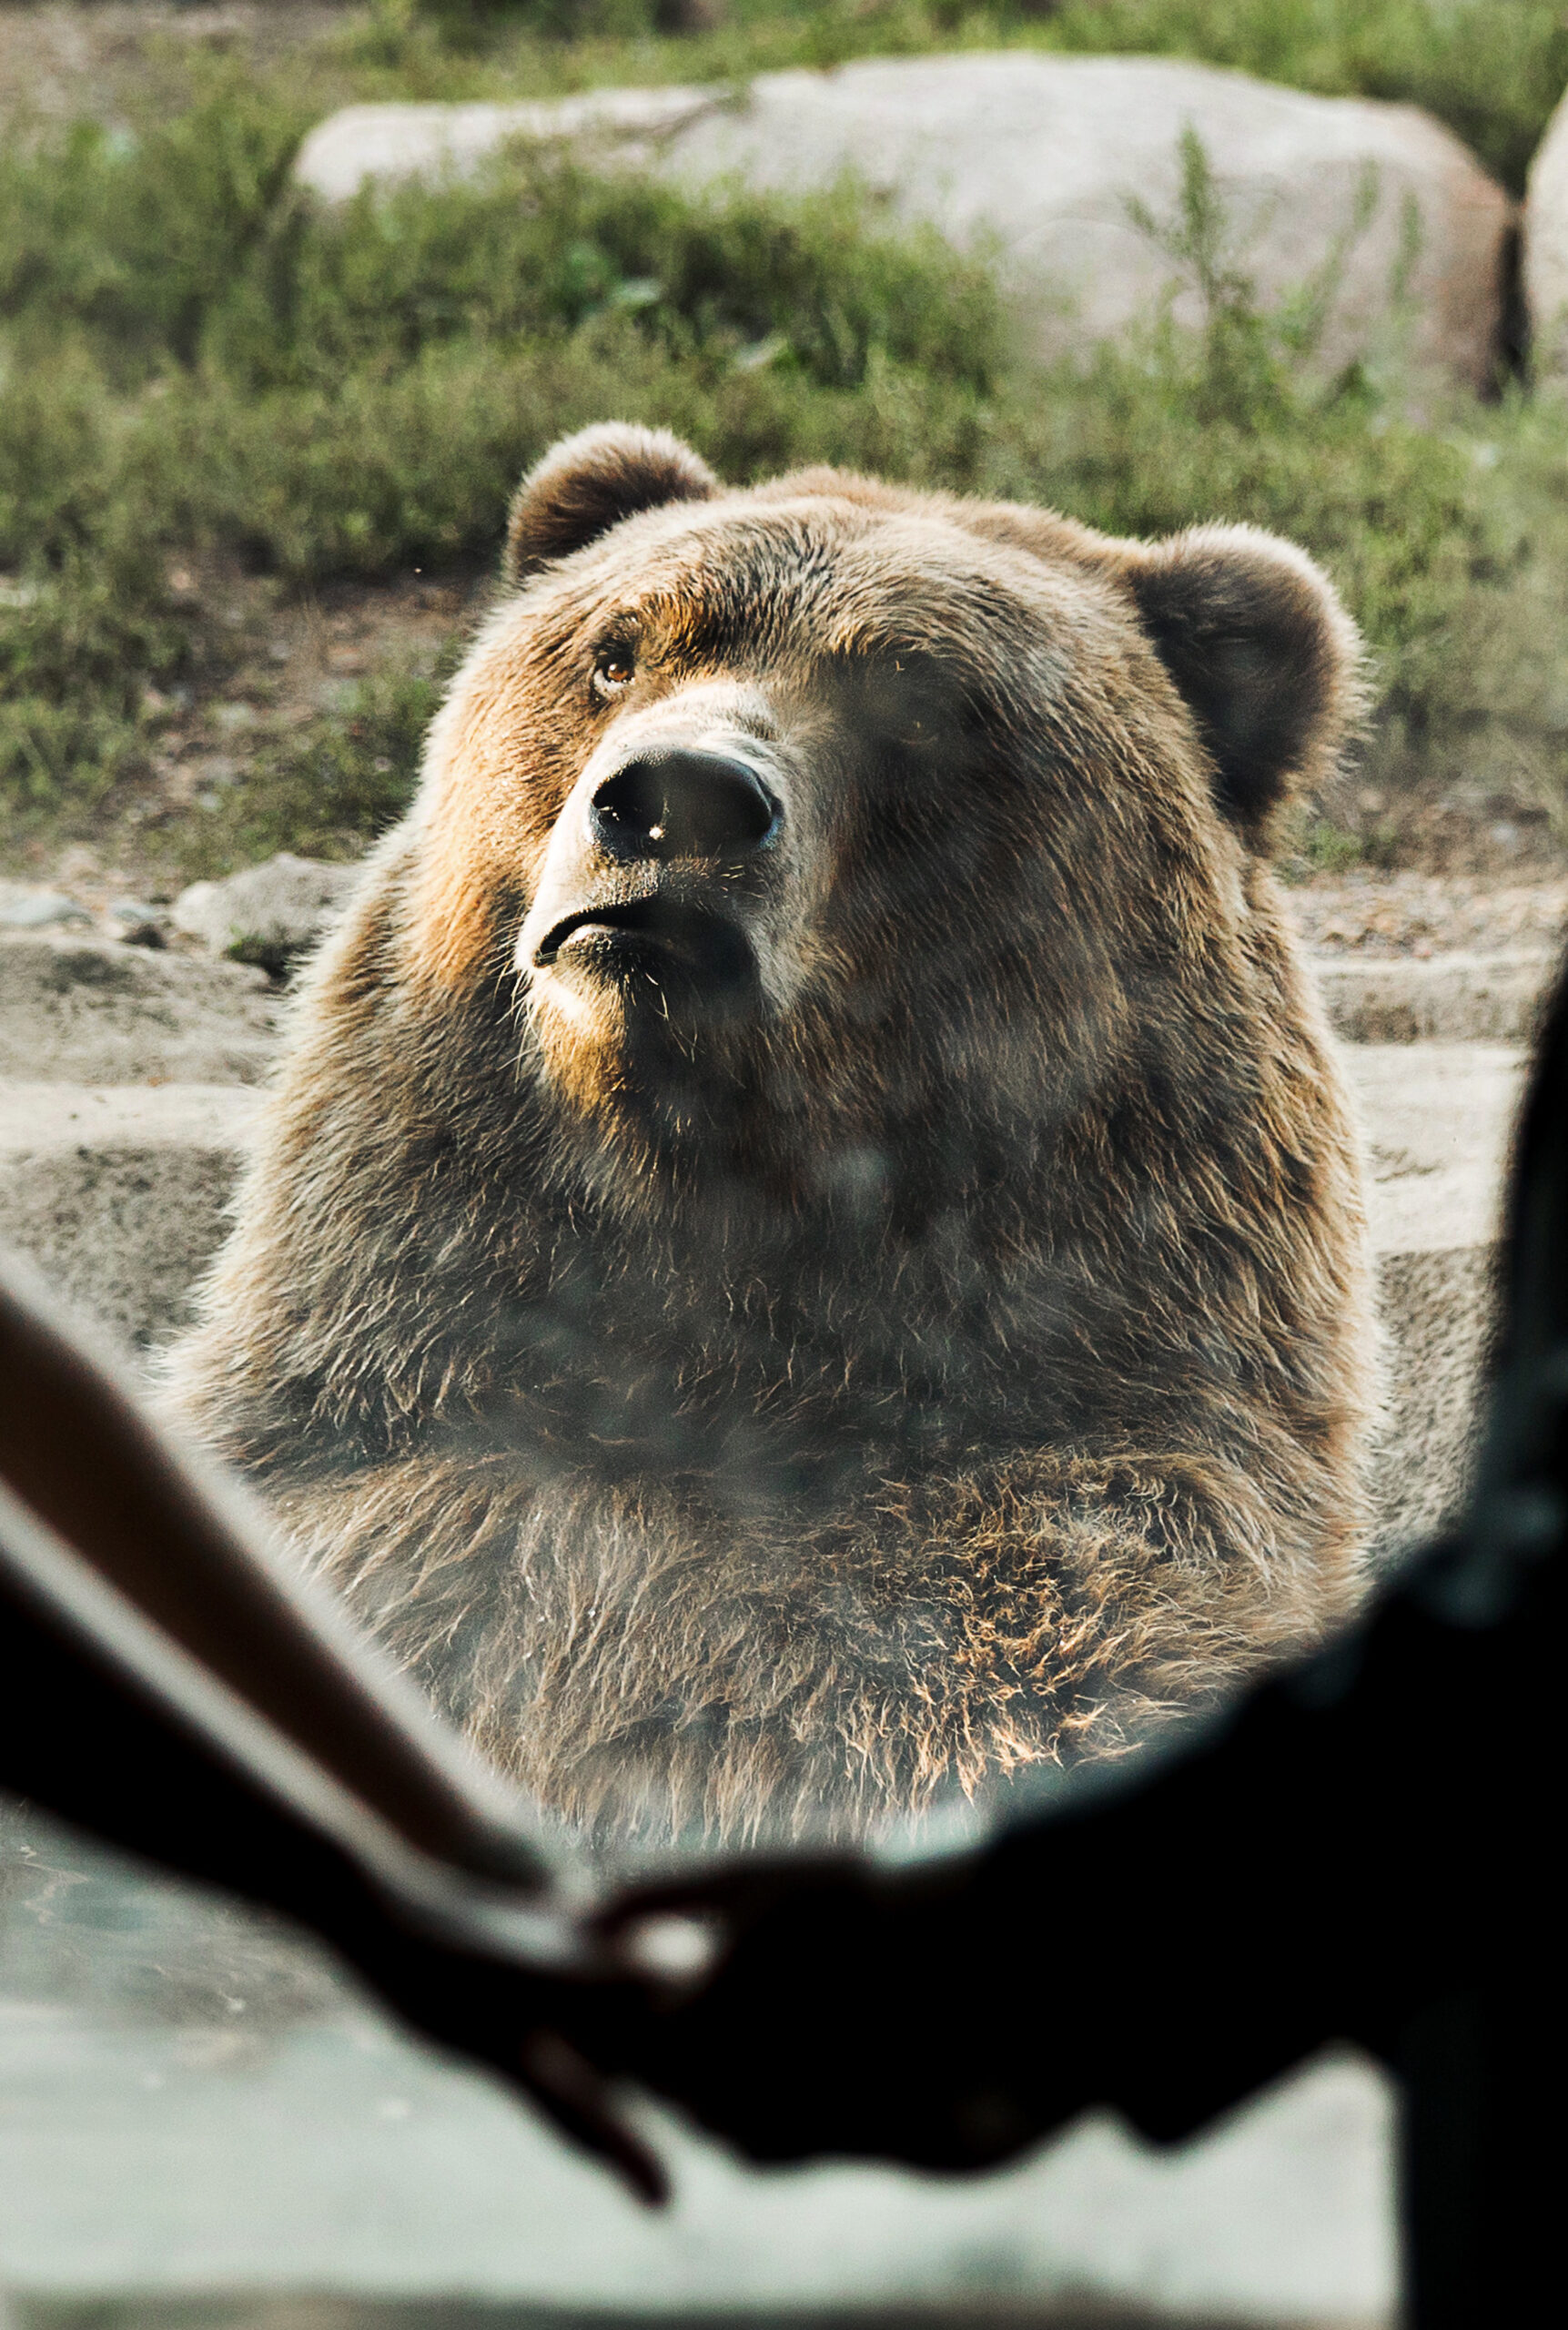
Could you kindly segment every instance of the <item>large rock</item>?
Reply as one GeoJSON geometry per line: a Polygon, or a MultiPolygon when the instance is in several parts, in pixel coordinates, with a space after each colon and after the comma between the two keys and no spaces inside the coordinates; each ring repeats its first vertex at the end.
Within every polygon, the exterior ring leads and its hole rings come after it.
{"type": "Polygon", "coordinates": [[[220,881],[194,883],[176,899],[172,917],[176,929],[202,940],[214,953],[263,968],[279,978],[310,950],[342,912],[359,880],[359,867],[314,860],[282,852],[267,861],[220,881]]]}
{"type": "Polygon", "coordinates": [[[1530,168],[1523,223],[1522,282],[1530,329],[1533,369],[1539,380],[1568,378],[1568,97],[1566,94],[1552,116],[1530,168]]]}
{"type": "Polygon", "coordinates": [[[932,221],[958,244],[995,249],[1013,303],[1037,353],[1058,356],[1148,319],[1180,272],[1128,214],[1132,196],[1162,219],[1177,208],[1180,135],[1189,124],[1203,142],[1230,207],[1238,254],[1267,301],[1309,279],[1350,234],[1364,186],[1372,188],[1371,218],[1343,254],[1341,284],[1321,353],[1339,363],[1393,327],[1396,288],[1408,304],[1412,356],[1478,388],[1492,378],[1513,206],[1454,137],[1418,109],[1362,100],[1320,98],[1206,66],[1153,58],[1058,57],[1012,54],[865,61],[829,71],[766,74],[743,90],[609,91],[550,106],[356,106],[324,121],[305,139],[295,168],[300,182],[336,200],[369,180],[469,170],[510,137],[569,139],[596,157],[652,168],[693,188],[736,179],[755,189],[823,188],[852,172],[896,213],[932,221]]]}
{"type": "MultiPolygon", "coordinates": [[[[274,1003],[259,973],[224,964],[39,933],[0,942],[0,1240],[24,1250],[70,1298],[134,1344],[156,1340],[187,1315],[188,1292],[224,1233],[226,1206],[253,1118],[253,1095],[232,1088],[256,1079],[278,1042],[274,1003]]],[[[1382,1560],[1436,1528],[1462,1499],[1472,1451],[1476,1391],[1490,1329],[1499,1200],[1528,1037],[1548,958],[1445,957],[1427,961],[1320,962],[1319,971],[1336,1027],[1354,1038],[1344,1054],[1372,1150],[1371,1216],[1382,1313],[1388,1332],[1388,1417],[1379,1461],[1377,1552],[1382,1560]]]]}
{"type": "MultiPolygon", "coordinates": [[[[1462,1503],[1473,1457],[1477,1394],[1492,1326],[1500,1193],[1523,1065],[1522,1053],[1503,1047],[1425,1044],[1351,1048],[1346,1056],[1372,1150],[1371,1227],[1387,1349],[1387,1409],[1376,1467],[1375,1558],[1383,1565],[1433,1532],[1462,1503]]],[[[227,1206],[253,1120],[255,1095],[235,1088],[177,1085],[149,1090],[0,1082],[0,1241],[24,1251],[78,1307],[96,1315],[124,1342],[154,1342],[188,1316],[188,1293],[225,1232],[227,1206]]]]}
{"type": "Polygon", "coordinates": [[[410,178],[470,174],[510,139],[523,137],[543,142],[578,141],[635,160],[651,160],[672,136],[717,106],[736,102],[731,91],[674,86],[671,88],[602,90],[552,102],[441,104],[389,102],[350,105],[320,122],[305,138],[295,162],[296,179],[331,202],[349,200],[367,180],[393,183],[410,178]]]}

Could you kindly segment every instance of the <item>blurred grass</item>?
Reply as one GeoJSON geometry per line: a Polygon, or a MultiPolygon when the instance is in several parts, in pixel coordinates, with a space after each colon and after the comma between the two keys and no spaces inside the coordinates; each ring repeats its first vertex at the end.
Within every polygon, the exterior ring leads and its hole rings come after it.
{"type": "MultiPolygon", "coordinates": [[[[389,98],[546,97],[597,85],[715,81],[794,66],[830,66],[861,56],[1025,46],[1055,53],[1171,55],[1204,60],[1327,95],[1361,95],[1421,105],[1450,125],[1516,193],[1546,118],[1568,82],[1568,13],[1558,0],[367,0],[321,36],[290,44],[286,69],[265,68],[312,117],[347,102],[389,98]]],[[[165,113],[181,106],[204,47],[247,54],[238,22],[201,39],[148,35],[137,57],[100,55],[85,86],[85,110],[116,109],[121,92],[138,89],[165,113]]],[[[256,58],[277,57],[277,35],[255,46],[256,58]]],[[[16,96],[0,89],[0,107],[13,108],[16,96]]]]}
{"type": "MultiPolygon", "coordinates": [[[[1164,319],[1134,345],[1045,373],[1018,359],[986,270],[920,232],[891,232],[864,214],[852,188],[812,202],[701,199],[513,156],[463,186],[405,188],[324,214],[289,189],[288,162],[313,111],[308,73],[277,83],[221,66],[191,73],[189,100],[125,127],[37,131],[0,149],[0,794],[12,825],[78,819],[147,758],[149,694],[220,668],[227,647],[209,611],[169,585],[171,564],[196,552],[238,560],[291,589],[491,559],[513,480],[561,431],[612,414],[674,427],[737,482],[806,461],[834,460],[913,481],[1049,502],[1112,530],[1153,534],[1205,518],[1250,519],[1304,541],[1334,572],[1375,651],[1381,703],[1365,767],[1371,786],[1490,786],[1561,812],[1568,712],[1556,633],[1568,566],[1568,463],[1561,426],[1517,395],[1414,420],[1387,350],[1327,380],[1302,360],[1332,286],[1270,315],[1257,309],[1195,148],[1181,216],[1151,222],[1205,296],[1205,327],[1184,335],[1164,319]]],[[[399,813],[434,682],[395,674],[289,744],[268,745],[202,829],[204,868],[282,846],[349,848],[399,813]]],[[[1349,11],[1295,0],[1222,10],[1105,0],[1093,20],[1119,38],[1159,24],[1212,42],[1320,37],[1320,79],[1343,67],[1349,11]]],[[[431,76],[489,71],[515,25],[433,23],[393,7],[341,33],[338,48],[416,46],[431,76]]],[[[1036,32],[1070,46],[1089,17],[1073,0],[1036,32]]],[[[1424,13],[1373,8],[1387,54],[1424,13]]]]}
{"type": "Polygon", "coordinates": [[[615,410],[655,412],[700,437],[737,474],[859,449],[868,461],[892,456],[908,404],[942,410],[948,434],[991,390],[1007,359],[995,293],[982,266],[957,262],[936,238],[866,234],[849,194],[774,208],[739,197],[702,206],[627,181],[603,184],[570,167],[503,160],[470,187],[405,190],[326,217],[288,190],[285,172],[304,121],[297,107],[245,82],[219,80],[187,112],[133,138],[86,125],[0,153],[0,785],[15,812],[89,799],[136,757],[146,690],[177,682],[217,645],[167,587],[175,552],[224,550],[296,585],[491,554],[511,482],[561,430],[615,410]]]}
{"type": "Polygon", "coordinates": [[[365,843],[400,816],[413,790],[425,734],[455,659],[450,654],[411,670],[406,662],[351,686],[333,712],[311,723],[302,734],[265,744],[236,782],[201,798],[203,815],[187,822],[177,852],[181,873],[191,878],[219,876],[287,849],[312,857],[336,859],[357,857],[365,843]]]}

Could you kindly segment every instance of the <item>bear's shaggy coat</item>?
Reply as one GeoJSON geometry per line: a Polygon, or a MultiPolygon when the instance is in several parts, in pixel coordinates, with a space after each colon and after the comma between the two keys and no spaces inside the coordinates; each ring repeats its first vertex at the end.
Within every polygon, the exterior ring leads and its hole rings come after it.
{"type": "Polygon", "coordinates": [[[606,427],[560,446],[523,484],[511,517],[510,580],[432,731],[422,790],[307,980],[233,1233],[173,1371],[185,1414],[267,1493],[298,1543],[487,1753],[568,1819],[616,1835],[851,1833],[1041,1760],[1117,1747],[1137,1727],[1316,1636],[1354,1602],[1371,1322],[1357,1147],[1320,1017],[1287,937],[1264,855],[1280,804],[1329,770],[1357,704],[1357,643],[1326,582],[1301,553],[1247,528],[1204,529],[1146,547],[1031,509],[906,491],[825,470],[732,493],[670,437],[606,427]]]}

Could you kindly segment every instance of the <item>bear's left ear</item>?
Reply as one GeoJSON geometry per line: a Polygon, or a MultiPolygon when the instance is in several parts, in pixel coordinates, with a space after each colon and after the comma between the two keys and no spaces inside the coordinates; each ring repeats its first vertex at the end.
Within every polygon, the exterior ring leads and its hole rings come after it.
{"type": "Polygon", "coordinates": [[[1266,846],[1273,813],[1297,790],[1330,777],[1364,705],[1360,636],[1327,579],[1304,552],[1259,530],[1241,525],[1197,528],[1153,546],[1129,544],[1118,576],[1131,591],[1155,649],[1192,712],[1215,765],[1218,805],[1255,849],[1266,846]]]}
{"type": "Polygon", "coordinates": [[[592,426],[558,442],[523,479],[511,508],[504,560],[505,580],[517,585],[539,568],[587,545],[625,517],[674,501],[709,499],[720,490],[717,478],[695,452],[671,433],[620,422],[592,426]]]}

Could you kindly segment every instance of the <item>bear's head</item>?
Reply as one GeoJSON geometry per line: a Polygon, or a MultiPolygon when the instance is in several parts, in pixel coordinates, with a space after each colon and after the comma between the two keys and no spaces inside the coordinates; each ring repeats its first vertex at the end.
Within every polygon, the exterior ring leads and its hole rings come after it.
{"type": "Polygon", "coordinates": [[[1246,527],[1207,527],[1153,546],[1110,539],[1044,512],[898,490],[825,469],[728,492],[693,451],[664,433],[603,425],[561,443],[523,481],[510,518],[508,597],[480,640],[436,731],[420,810],[415,955],[431,988],[455,995],[501,978],[521,995],[543,1081],[563,1111],[643,1175],[703,1156],[799,1200],[833,1184],[886,1189],[890,1158],[963,1154],[962,1181],[1071,1114],[1084,1084],[1170,1036],[1199,1077],[1185,1012],[1222,1029],[1262,856],[1291,789],[1328,772],[1357,702],[1357,643],[1326,581],[1300,552],[1246,527]]]}

